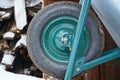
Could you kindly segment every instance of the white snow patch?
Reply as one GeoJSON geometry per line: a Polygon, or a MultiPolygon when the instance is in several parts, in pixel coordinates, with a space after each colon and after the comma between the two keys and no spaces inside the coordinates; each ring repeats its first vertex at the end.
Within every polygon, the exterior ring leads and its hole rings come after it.
{"type": "Polygon", "coordinates": [[[5,66],[0,64],[0,74],[2,70],[3,71],[4,71],[6,67],[5,66]]]}
{"type": "Polygon", "coordinates": [[[33,0],[35,1],[31,1],[29,4],[29,1],[26,1],[27,7],[32,7],[38,4],[44,0],[33,0]]]}
{"type": "Polygon", "coordinates": [[[2,62],[1,63],[9,65],[12,65],[13,61],[14,61],[15,57],[10,54],[4,54],[3,59],[2,57],[2,62]]]}
{"type": "Polygon", "coordinates": [[[16,74],[9,72],[5,71],[5,66],[1,65],[0,66],[0,80],[46,80],[42,78],[39,78],[31,76],[26,75],[16,74]]]}
{"type": "Polygon", "coordinates": [[[20,45],[21,47],[21,44],[25,46],[27,46],[26,41],[26,35],[21,35],[21,39],[16,43],[15,48],[19,47],[20,45]]]}
{"type": "Polygon", "coordinates": [[[9,31],[10,32],[6,32],[3,37],[5,39],[12,39],[16,36],[15,35],[14,33],[9,31]]]}
{"type": "Polygon", "coordinates": [[[29,69],[24,69],[24,74],[30,74],[31,71],[27,70],[29,69]]]}
{"type": "Polygon", "coordinates": [[[9,13],[7,13],[0,18],[7,18],[12,14],[9,13]]]}

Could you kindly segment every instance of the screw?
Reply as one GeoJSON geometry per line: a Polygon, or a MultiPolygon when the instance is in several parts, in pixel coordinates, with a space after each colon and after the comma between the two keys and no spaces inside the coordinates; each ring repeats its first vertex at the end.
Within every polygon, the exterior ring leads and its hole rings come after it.
{"type": "Polygon", "coordinates": [[[62,42],[67,42],[68,40],[68,38],[67,37],[63,37],[62,40],[62,42]]]}
{"type": "Polygon", "coordinates": [[[78,71],[76,72],[80,72],[80,68],[75,69],[78,71]]]}
{"type": "Polygon", "coordinates": [[[73,48],[69,47],[69,50],[72,51],[72,49],[73,48]]]}

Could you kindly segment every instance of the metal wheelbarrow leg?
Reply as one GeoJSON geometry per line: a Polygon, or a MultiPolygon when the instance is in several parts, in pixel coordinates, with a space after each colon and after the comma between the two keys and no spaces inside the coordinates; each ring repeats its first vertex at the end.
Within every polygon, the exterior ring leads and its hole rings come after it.
{"type": "Polygon", "coordinates": [[[85,22],[89,9],[91,2],[91,0],[84,0],[82,6],[80,14],[79,19],[76,30],[74,44],[73,45],[71,54],[69,60],[68,67],[66,73],[65,79],[63,80],[71,80],[72,78],[72,74],[74,69],[76,58],[77,48],[79,45],[78,46],[79,42],[80,38],[81,38],[81,34],[82,34],[85,22]]]}
{"type": "Polygon", "coordinates": [[[77,26],[76,34],[75,35],[75,39],[72,49],[71,55],[70,55],[68,67],[66,73],[64,80],[71,80],[72,78],[72,76],[76,75],[82,72],[92,68],[96,66],[104,63],[115,59],[120,58],[120,48],[117,48],[109,51],[105,53],[99,58],[89,62],[85,63],[84,62],[84,57],[82,61],[81,59],[82,63],[79,65],[77,65],[78,71],[77,71],[75,63],[76,63],[76,57],[77,47],[79,46],[78,44],[81,37],[81,34],[83,30],[84,26],[88,11],[90,6],[91,0],[83,0],[82,3],[81,14],[80,12],[79,20],[77,26]]]}

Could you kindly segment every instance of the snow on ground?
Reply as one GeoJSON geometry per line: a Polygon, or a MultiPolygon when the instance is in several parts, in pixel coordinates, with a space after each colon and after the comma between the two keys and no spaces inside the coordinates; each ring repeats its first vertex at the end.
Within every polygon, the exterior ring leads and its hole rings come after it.
{"type": "Polygon", "coordinates": [[[16,48],[22,44],[22,45],[27,46],[26,41],[26,35],[22,35],[20,40],[16,43],[15,48],[16,48]]]}
{"type": "Polygon", "coordinates": [[[3,58],[1,62],[1,63],[5,64],[12,65],[13,61],[14,61],[15,57],[10,54],[4,54],[3,58]]]}
{"type": "Polygon", "coordinates": [[[5,66],[4,65],[0,65],[0,80],[44,80],[46,79],[34,77],[25,75],[17,74],[16,74],[9,72],[5,71],[5,66]]]}

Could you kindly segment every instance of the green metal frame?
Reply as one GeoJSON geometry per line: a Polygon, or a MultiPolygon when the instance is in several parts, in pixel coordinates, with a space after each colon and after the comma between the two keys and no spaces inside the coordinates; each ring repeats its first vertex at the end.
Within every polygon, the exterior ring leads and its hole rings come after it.
{"type": "Polygon", "coordinates": [[[82,6],[80,14],[79,19],[76,30],[74,43],[72,47],[72,49],[69,60],[68,65],[68,66],[64,80],[71,80],[73,76],[77,75],[78,74],[79,74],[84,71],[92,68],[96,66],[115,59],[118,58],[120,58],[120,48],[117,48],[109,51],[105,53],[104,54],[103,56],[90,62],[84,63],[84,58],[85,57],[81,58],[80,62],[82,63],[78,64],[77,64],[76,60],[77,48],[79,47],[78,43],[79,45],[79,40],[81,40],[81,36],[83,31],[86,18],[90,7],[91,1],[92,0],[80,0],[81,3],[82,1],[82,6]]]}
{"type": "Polygon", "coordinates": [[[80,65],[77,67],[76,66],[73,73],[74,75],[73,76],[77,75],[83,72],[84,71],[85,71],[99,65],[105,63],[109,61],[111,61],[115,59],[120,58],[120,48],[116,48],[116,49],[111,50],[102,54],[105,54],[103,55],[99,58],[89,62],[85,63],[78,64],[80,65]]]}
{"type": "Polygon", "coordinates": [[[67,71],[66,72],[65,79],[63,80],[71,80],[73,75],[75,62],[76,62],[76,55],[79,44],[78,46],[79,42],[80,39],[81,41],[81,36],[83,31],[85,22],[88,12],[91,2],[91,0],[85,0],[82,2],[82,6],[80,14],[79,19],[76,30],[74,43],[72,49],[69,60],[68,65],[67,71]]]}

